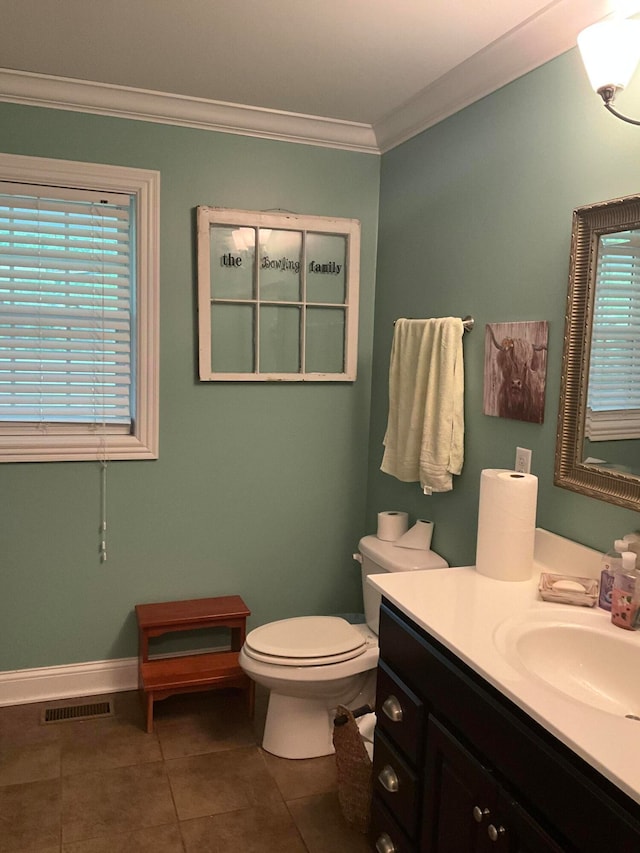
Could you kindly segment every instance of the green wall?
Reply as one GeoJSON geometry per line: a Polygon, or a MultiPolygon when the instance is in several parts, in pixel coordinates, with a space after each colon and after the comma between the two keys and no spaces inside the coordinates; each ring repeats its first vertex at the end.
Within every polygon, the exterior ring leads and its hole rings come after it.
{"type": "Polygon", "coordinates": [[[134,604],[141,601],[240,593],[253,611],[251,625],[292,615],[353,611],[361,607],[359,574],[350,557],[362,532],[375,532],[377,511],[400,508],[435,521],[434,547],[454,565],[474,562],[480,471],[487,467],[513,467],[516,444],[533,449],[533,471],[539,478],[538,525],[604,551],[616,537],[640,526],[636,514],[552,486],[572,210],[579,205],[640,192],[640,131],[609,116],[589,88],[577,52],[571,51],[380,157],[322,148],[15,105],[0,105],[0,151],[159,169],[162,183],[160,459],[153,462],[113,462],[109,468],[109,560],[98,563],[99,471],[97,463],[7,464],[0,466],[0,671],[135,655],[134,604]],[[359,218],[363,225],[358,381],[354,385],[201,383],[196,379],[195,207],[200,204],[256,209],[280,208],[305,213],[359,218]],[[465,466],[451,493],[424,497],[415,484],[403,484],[379,471],[387,412],[387,373],[394,318],[468,314],[475,316],[477,328],[465,337],[466,403],[465,466]],[[549,349],[545,422],[541,426],[482,415],[485,323],[548,319],[549,349]]]}
{"type": "MultiPolygon", "coordinates": [[[[572,212],[577,206],[640,192],[640,130],[611,117],[589,86],[576,50],[572,50],[382,156],[378,269],[376,298],[367,526],[374,531],[378,510],[406,509],[412,517],[431,518],[435,523],[433,547],[456,566],[474,563],[480,475],[482,468],[513,468],[517,444],[533,450],[532,472],[539,477],[538,525],[597,549],[607,550],[613,539],[640,526],[637,514],[553,486],[554,450],[559,393],[572,212]],[[379,471],[387,412],[387,373],[394,318],[463,315],[475,316],[476,329],[465,335],[465,464],[452,492],[425,497],[416,484],[403,484],[379,471]],[[482,415],[484,332],[486,322],[549,320],[549,345],[545,419],[543,426],[482,415]]],[[[631,113],[635,104],[628,91],[625,105],[631,113]]]]}
{"type": "Polygon", "coordinates": [[[130,656],[138,652],[133,606],[139,602],[239,593],[252,611],[251,625],[293,615],[361,610],[360,576],[351,556],[364,527],[380,158],[372,155],[104,117],[4,104],[0,106],[0,151],[155,169],[161,172],[160,458],[153,462],[111,462],[108,471],[108,562],[98,562],[99,470],[97,463],[17,463],[0,465],[0,671],[130,656]],[[362,224],[359,374],[356,383],[200,383],[197,379],[195,208],[200,204],[261,210],[277,208],[303,213],[358,218],[362,224]]]}

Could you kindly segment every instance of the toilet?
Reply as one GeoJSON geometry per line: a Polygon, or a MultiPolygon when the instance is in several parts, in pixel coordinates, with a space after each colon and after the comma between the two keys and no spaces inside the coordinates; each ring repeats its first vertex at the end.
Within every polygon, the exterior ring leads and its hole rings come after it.
{"type": "Polygon", "coordinates": [[[285,619],[263,625],[249,632],[239,655],[240,666],[250,678],[270,691],[262,746],[268,752],[283,758],[300,759],[328,755],[334,751],[332,740],[334,710],[339,703],[353,709],[366,704],[374,705],[378,644],[380,594],[367,583],[367,577],[374,573],[417,570],[448,567],[448,563],[433,551],[403,548],[373,536],[365,536],[360,540],[358,553],[353,558],[361,562],[365,623],[354,624],[339,616],[307,616],[285,619]]]}

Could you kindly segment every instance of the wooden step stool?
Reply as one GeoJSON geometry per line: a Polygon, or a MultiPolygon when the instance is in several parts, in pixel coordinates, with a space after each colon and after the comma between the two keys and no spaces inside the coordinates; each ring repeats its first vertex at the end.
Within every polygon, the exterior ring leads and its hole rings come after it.
{"type": "Polygon", "coordinates": [[[250,612],[240,595],[135,605],[135,609],[139,628],[139,685],[144,694],[147,732],[153,732],[153,707],[155,702],[175,694],[207,690],[225,687],[236,687],[246,690],[249,713],[253,717],[254,703],[254,684],[239,666],[238,656],[246,635],[246,619],[250,612]],[[149,639],[168,633],[214,627],[225,627],[231,630],[231,651],[205,652],[149,660],[149,639]]]}

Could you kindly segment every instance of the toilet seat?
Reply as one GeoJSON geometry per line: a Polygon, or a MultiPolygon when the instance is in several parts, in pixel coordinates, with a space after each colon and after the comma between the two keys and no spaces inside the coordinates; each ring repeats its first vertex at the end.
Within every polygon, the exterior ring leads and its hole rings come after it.
{"type": "Polygon", "coordinates": [[[281,620],[261,626],[253,630],[247,635],[244,648],[247,655],[256,660],[276,665],[293,666],[309,666],[326,665],[350,660],[362,654],[368,646],[363,634],[341,617],[310,616],[281,620]]]}

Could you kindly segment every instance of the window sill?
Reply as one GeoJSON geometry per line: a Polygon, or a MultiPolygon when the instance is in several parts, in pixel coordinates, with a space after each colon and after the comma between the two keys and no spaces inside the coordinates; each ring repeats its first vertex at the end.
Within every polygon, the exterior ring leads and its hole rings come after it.
{"type": "Polygon", "coordinates": [[[94,461],[103,459],[112,460],[133,460],[158,459],[157,441],[145,442],[135,436],[109,436],[104,443],[96,436],[41,434],[42,435],[0,436],[0,462],[94,461]]]}

